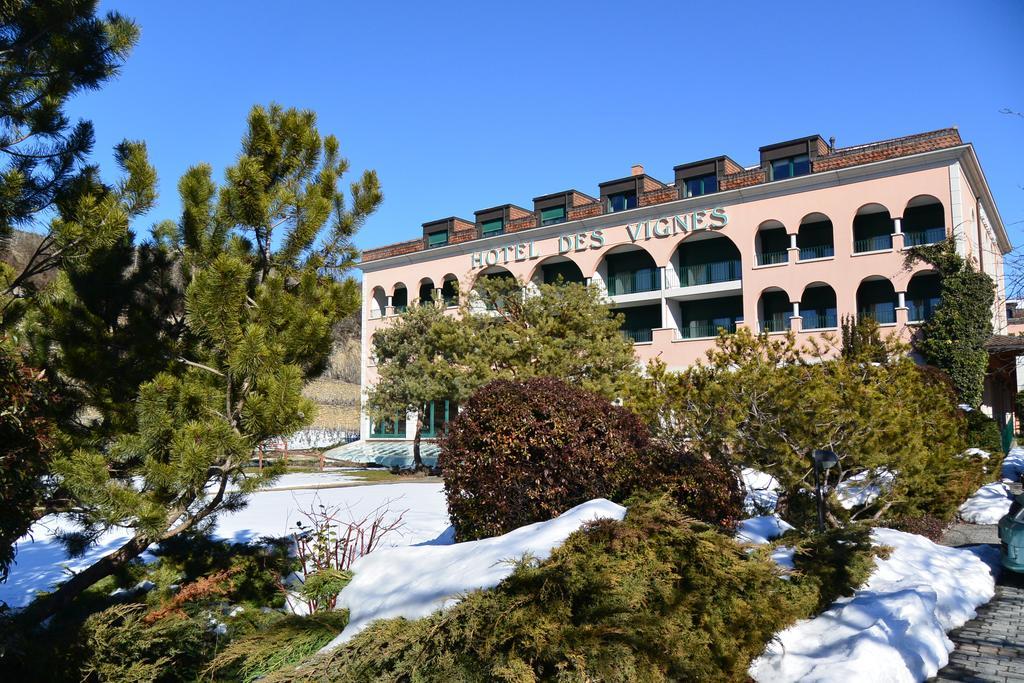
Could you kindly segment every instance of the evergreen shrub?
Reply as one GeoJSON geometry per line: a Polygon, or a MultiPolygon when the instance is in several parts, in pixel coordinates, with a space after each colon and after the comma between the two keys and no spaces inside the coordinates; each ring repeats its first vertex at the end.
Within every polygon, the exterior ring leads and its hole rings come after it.
{"type": "MultiPolygon", "coordinates": [[[[814,611],[824,579],[798,573],[784,581],[765,547],[749,553],[730,536],[689,517],[667,495],[631,500],[624,521],[600,520],[573,534],[542,563],[522,560],[511,576],[492,590],[473,592],[453,607],[419,620],[392,619],[376,622],[337,650],[267,679],[271,681],[518,681],[745,681],[750,660],[759,655],[775,633],[814,611]]],[[[850,544],[848,562],[857,567],[868,561],[863,544],[850,544]]],[[[824,564],[836,555],[814,555],[824,564]]]]}
{"type": "Polygon", "coordinates": [[[966,411],[966,441],[968,446],[985,450],[995,457],[1000,457],[1003,452],[1001,433],[997,422],[983,413],[979,410],[966,411]]]}
{"type": "Polygon", "coordinates": [[[520,382],[499,380],[486,385],[471,397],[440,442],[439,465],[443,472],[449,513],[460,541],[499,535],[528,524],[549,519],[587,500],[603,497],[620,503],[635,491],[670,490],[691,514],[714,523],[730,524],[739,516],[742,500],[736,478],[723,459],[692,456],[677,448],[667,449],[653,440],[646,425],[630,410],[611,404],[607,399],[553,378],[533,378],[520,382]]]}

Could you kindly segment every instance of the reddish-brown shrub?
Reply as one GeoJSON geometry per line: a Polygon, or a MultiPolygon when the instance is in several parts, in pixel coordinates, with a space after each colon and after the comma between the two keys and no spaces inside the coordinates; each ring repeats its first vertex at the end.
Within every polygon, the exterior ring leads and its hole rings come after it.
{"type": "Polygon", "coordinates": [[[680,449],[665,449],[652,442],[647,426],[630,410],[610,404],[606,399],[552,378],[539,378],[518,382],[500,380],[487,385],[471,397],[442,439],[439,465],[443,473],[449,514],[460,541],[502,534],[524,525],[553,518],[569,508],[596,497],[622,502],[633,493],[669,489],[687,513],[708,522],[730,524],[738,517],[742,502],[737,479],[725,462],[688,454],[680,449]]]}

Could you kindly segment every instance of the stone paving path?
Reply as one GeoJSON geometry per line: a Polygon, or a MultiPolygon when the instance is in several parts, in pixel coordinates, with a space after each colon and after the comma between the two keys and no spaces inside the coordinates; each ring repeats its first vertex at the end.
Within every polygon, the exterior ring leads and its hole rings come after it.
{"type": "MultiPolygon", "coordinates": [[[[1024,683],[1024,575],[1003,570],[997,583],[996,594],[990,602],[978,608],[977,617],[949,634],[955,645],[949,664],[938,673],[934,681],[1024,683]]],[[[995,543],[997,539],[995,525],[955,525],[943,538],[943,544],[955,546],[982,543],[995,543]]]]}

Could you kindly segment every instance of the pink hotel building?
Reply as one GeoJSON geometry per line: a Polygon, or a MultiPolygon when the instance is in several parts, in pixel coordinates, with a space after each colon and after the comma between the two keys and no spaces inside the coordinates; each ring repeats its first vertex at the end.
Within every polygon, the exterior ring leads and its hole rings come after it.
{"type": "MultiPolygon", "coordinates": [[[[703,357],[721,327],[733,332],[738,326],[775,335],[792,329],[798,339],[836,329],[843,315],[871,315],[892,332],[909,339],[938,302],[938,279],[925,265],[904,269],[904,249],[953,237],[960,252],[997,281],[999,289],[992,313],[996,334],[1005,333],[1007,324],[1003,292],[1003,256],[1012,248],[972,144],[962,142],[957,129],[947,129],[839,149],[817,135],[761,147],[759,164],[744,168],[726,155],[676,166],[673,183],[658,181],[636,165],[629,176],[601,183],[596,197],[573,189],[534,198],[532,210],[511,204],[475,211],[475,220],[452,217],[424,223],[422,237],[363,252],[362,387],[371,386],[377,373],[370,352],[372,334],[407,306],[434,299],[453,309],[481,277],[513,276],[531,285],[563,280],[592,283],[601,289],[614,309],[624,315],[623,333],[633,340],[638,361],[660,358],[671,368],[682,368],[703,357]]],[[[372,424],[363,413],[361,439],[411,439],[415,428],[412,415],[372,424]]],[[[435,435],[455,409],[440,397],[428,410],[427,437],[435,435]]]]}

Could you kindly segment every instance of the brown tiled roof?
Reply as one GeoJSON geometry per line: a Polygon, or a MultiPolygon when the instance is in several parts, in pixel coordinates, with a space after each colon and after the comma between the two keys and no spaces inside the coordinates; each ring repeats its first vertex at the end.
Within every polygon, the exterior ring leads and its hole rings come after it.
{"type": "MultiPolygon", "coordinates": [[[[831,150],[819,144],[819,155],[812,162],[812,174],[957,146],[963,144],[956,128],[946,128],[882,141],[831,150]]],[[[720,189],[724,191],[753,186],[767,182],[768,178],[764,168],[743,169],[730,162],[725,166],[729,172],[721,177],[720,189]]],[[[420,238],[364,251],[361,260],[367,262],[419,251],[426,248],[425,239],[420,238]]],[[[569,207],[567,219],[571,221],[600,215],[606,210],[602,203],[586,195],[574,191],[573,206],[569,207]]],[[[677,188],[664,185],[652,178],[639,199],[640,206],[648,206],[678,200],[677,188]]],[[[506,227],[507,232],[516,232],[536,227],[536,216],[531,212],[521,208],[511,219],[506,227]]],[[[450,243],[466,242],[476,238],[475,225],[460,220],[454,232],[449,239],[450,243]]]]}

